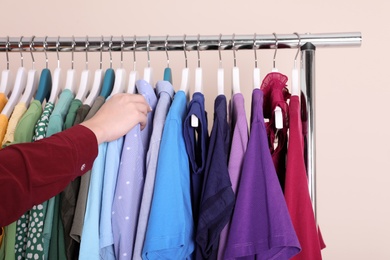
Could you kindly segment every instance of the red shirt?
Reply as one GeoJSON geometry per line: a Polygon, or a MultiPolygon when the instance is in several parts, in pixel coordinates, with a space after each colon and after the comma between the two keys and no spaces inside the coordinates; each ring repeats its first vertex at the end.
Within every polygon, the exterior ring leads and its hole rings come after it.
{"type": "Polygon", "coordinates": [[[77,125],[53,136],[31,143],[15,144],[0,150],[0,190],[2,194],[0,197],[0,227],[8,225],[17,219],[34,205],[41,203],[61,192],[67,185],[71,181],[91,169],[95,158],[97,156],[98,148],[96,137],[92,131],[81,125],[77,125]]]}
{"type": "Polygon", "coordinates": [[[285,197],[290,215],[292,221],[302,249],[302,251],[292,259],[297,260],[304,260],[308,259],[313,260],[318,260],[322,259],[321,252],[321,248],[325,247],[321,237],[317,230],[308,188],[308,182],[307,178],[304,158],[303,141],[302,126],[300,114],[300,106],[298,96],[291,96],[289,108],[289,117],[290,135],[287,156],[287,163],[285,189],[285,197]]]}

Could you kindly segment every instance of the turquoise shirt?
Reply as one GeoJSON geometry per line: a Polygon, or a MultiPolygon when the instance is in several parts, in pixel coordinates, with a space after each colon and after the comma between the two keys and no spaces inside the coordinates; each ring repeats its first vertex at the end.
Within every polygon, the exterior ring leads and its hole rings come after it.
{"type": "Polygon", "coordinates": [[[187,113],[186,104],[186,94],[182,91],[178,91],[175,95],[173,102],[167,116],[163,132],[158,160],[154,191],[144,245],[142,252],[143,259],[191,259],[191,255],[194,250],[194,229],[190,193],[190,182],[189,163],[183,136],[183,120],[187,113]]]}

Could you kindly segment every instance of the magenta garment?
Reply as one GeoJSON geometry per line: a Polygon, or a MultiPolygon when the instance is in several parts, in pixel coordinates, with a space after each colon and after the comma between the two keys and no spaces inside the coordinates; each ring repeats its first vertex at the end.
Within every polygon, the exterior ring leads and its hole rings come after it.
{"type": "Polygon", "coordinates": [[[300,245],[294,230],[279,182],[277,177],[268,146],[266,131],[263,114],[263,92],[258,89],[254,89],[252,97],[251,132],[247,149],[245,154],[242,173],[238,188],[236,204],[233,215],[225,253],[225,259],[233,259],[241,257],[240,259],[255,259],[259,260],[284,259],[288,259],[300,252],[300,245]]]}
{"type": "MultiPolygon", "coordinates": [[[[233,95],[231,106],[231,120],[232,138],[229,159],[228,165],[228,169],[233,191],[236,194],[239,181],[241,174],[244,156],[247,147],[249,135],[248,128],[248,124],[245,109],[244,98],[241,92],[233,95]]],[[[227,240],[227,236],[230,228],[230,220],[222,231],[220,235],[218,254],[218,259],[222,259],[225,249],[227,240]]]]}
{"type": "Polygon", "coordinates": [[[269,147],[282,190],[284,190],[285,183],[286,167],[287,144],[288,140],[288,106],[287,101],[291,95],[286,87],[288,79],[287,76],[276,72],[268,73],[263,81],[260,89],[263,91],[264,95],[263,110],[264,108],[264,118],[269,119],[266,125],[269,147]],[[275,113],[274,111],[277,106],[281,107],[283,119],[283,128],[276,131],[275,122],[275,113]],[[274,149],[274,141],[278,145],[274,149]]]}

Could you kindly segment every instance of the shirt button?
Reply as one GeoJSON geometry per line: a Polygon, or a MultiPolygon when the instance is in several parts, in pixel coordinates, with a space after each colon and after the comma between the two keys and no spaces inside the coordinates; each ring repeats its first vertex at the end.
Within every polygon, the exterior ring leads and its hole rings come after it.
{"type": "Polygon", "coordinates": [[[81,167],[81,171],[83,171],[85,169],[86,165],[84,163],[81,167]]]}

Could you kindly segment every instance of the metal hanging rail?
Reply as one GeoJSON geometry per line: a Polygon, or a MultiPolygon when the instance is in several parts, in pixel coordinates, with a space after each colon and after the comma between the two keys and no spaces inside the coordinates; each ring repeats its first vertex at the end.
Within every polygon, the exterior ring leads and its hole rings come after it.
{"type": "MultiPolygon", "coordinates": [[[[231,50],[233,47],[233,35],[197,36],[184,36],[165,36],[129,36],[81,37],[36,37],[32,36],[20,37],[0,37],[0,52],[11,51],[30,51],[30,44],[33,43],[32,51],[41,52],[45,50],[49,52],[58,51],[67,51],[82,52],[86,50],[86,42],[88,42],[88,52],[109,51],[110,42],[112,44],[111,51],[133,51],[135,45],[135,51],[165,51],[165,48],[170,51],[174,51],[183,50],[184,46],[187,51],[197,50],[199,45],[199,50],[203,51],[210,50],[231,50]]],[[[296,34],[274,34],[260,35],[255,34],[253,35],[235,35],[235,40],[234,50],[254,49],[254,41],[257,49],[272,49],[276,47],[276,40],[278,43],[278,49],[291,48],[297,48],[299,40],[296,34]]],[[[349,32],[346,33],[300,34],[301,42],[301,46],[308,42],[318,47],[347,47],[360,46],[362,41],[362,37],[360,32],[349,32]]]]}

